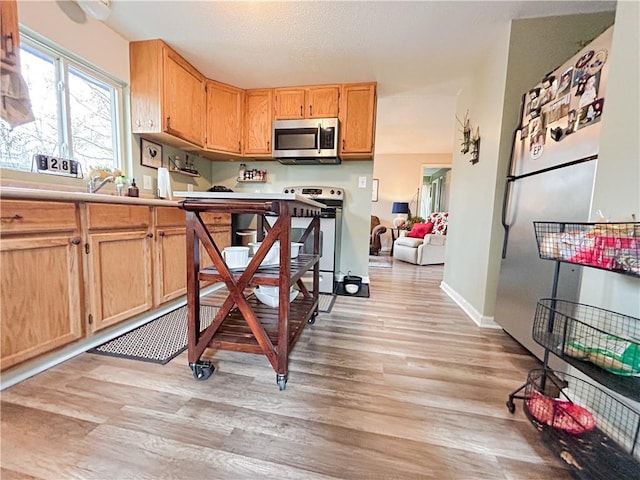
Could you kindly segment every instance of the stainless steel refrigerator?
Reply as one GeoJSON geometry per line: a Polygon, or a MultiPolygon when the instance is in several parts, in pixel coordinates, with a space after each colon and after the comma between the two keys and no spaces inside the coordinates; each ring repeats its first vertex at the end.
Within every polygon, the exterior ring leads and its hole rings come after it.
{"type": "MultiPolygon", "coordinates": [[[[506,183],[502,217],[505,233],[494,320],[510,335],[539,358],[543,359],[543,348],[532,340],[532,327],[537,301],[541,298],[551,296],[556,263],[539,258],[533,225],[533,221],[587,222],[599,206],[591,204],[596,169],[601,125],[606,120],[605,95],[613,26],[552,72],[545,75],[541,82],[523,94],[521,122],[514,135],[511,163],[506,183]]],[[[567,264],[561,264],[556,297],[568,300],[577,300],[580,284],[581,268],[567,264]]]]}

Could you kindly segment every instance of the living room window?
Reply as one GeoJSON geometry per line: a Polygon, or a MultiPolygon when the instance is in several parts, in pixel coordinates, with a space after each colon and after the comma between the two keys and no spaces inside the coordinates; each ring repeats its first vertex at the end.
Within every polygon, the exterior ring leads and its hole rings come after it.
{"type": "Polygon", "coordinates": [[[28,87],[35,121],[11,129],[5,122],[0,121],[0,167],[20,170],[31,171],[34,153],[76,159],[82,166],[83,172],[88,172],[92,167],[101,166],[120,169],[122,153],[120,129],[122,112],[122,84],[85,62],[21,31],[20,61],[22,73],[28,87]]]}

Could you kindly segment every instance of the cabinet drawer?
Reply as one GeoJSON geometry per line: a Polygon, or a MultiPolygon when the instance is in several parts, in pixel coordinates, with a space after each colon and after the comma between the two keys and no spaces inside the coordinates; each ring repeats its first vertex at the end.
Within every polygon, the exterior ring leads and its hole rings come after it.
{"type": "Polygon", "coordinates": [[[150,207],[146,206],[118,205],[119,204],[87,204],[87,211],[88,225],[89,229],[122,228],[148,228],[150,221],[150,207]]]}
{"type": "Polygon", "coordinates": [[[2,200],[1,205],[0,222],[2,234],[65,231],[72,231],[77,229],[76,207],[75,203],[11,200],[2,200]]]}
{"type": "Polygon", "coordinates": [[[174,207],[156,207],[156,224],[158,227],[175,226],[186,226],[186,218],[185,211],[181,209],[174,207]]]}
{"type": "Polygon", "coordinates": [[[201,217],[205,224],[210,225],[231,225],[231,214],[227,213],[202,212],[201,217]]]}

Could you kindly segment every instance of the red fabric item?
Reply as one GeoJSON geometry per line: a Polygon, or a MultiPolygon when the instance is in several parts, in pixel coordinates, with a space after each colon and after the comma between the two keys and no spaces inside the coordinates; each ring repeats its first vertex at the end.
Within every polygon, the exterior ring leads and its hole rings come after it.
{"type": "Polygon", "coordinates": [[[551,399],[535,391],[531,393],[526,401],[529,411],[536,419],[542,423],[567,432],[576,435],[595,429],[595,420],[592,414],[585,408],[565,400],[551,399]]]}
{"type": "Polygon", "coordinates": [[[433,229],[433,225],[432,221],[427,223],[415,223],[412,228],[412,229],[407,235],[408,237],[419,238],[424,238],[426,234],[430,233],[433,229]]]}

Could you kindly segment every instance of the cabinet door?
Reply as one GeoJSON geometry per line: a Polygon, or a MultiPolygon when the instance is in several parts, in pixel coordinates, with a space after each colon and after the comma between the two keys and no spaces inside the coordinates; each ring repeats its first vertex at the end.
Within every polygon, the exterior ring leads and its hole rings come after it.
{"type": "Polygon", "coordinates": [[[0,58],[2,63],[13,66],[19,64],[19,38],[18,21],[17,2],[14,0],[3,0],[0,4],[0,30],[1,34],[0,49],[0,58]]]}
{"type": "Polygon", "coordinates": [[[0,245],[0,272],[1,286],[0,290],[1,352],[0,368],[3,369],[68,344],[82,337],[83,330],[81,298],[80,245],[79,237],[58,234],[33,237],[20,237],[1,240],[0,245]]]}
{"type": "Polygon", "coordinates": [[[93,319],[93,331],[97,331],[152,308],[151,269],[151,237],[146,230],[100,233],[89,233],[88,275],[89,301],[89,311],[93,319]]]}
{"type": "Polygon", "coordinates": [[[373,156],[374,140],[376,93],[376,83],[367,83],[365,84],[349,84],[343,85],[342,89],[340,115],[341,125],[341,157],[351,155],[355,158],[369,158],[373,156]]]}
{"type": "Polygon", "coordinates": [[[155,292],[155,303],[158,305],[178,297],[186,293],[186,229],[183,227],[179,228],[162,228],[157,230],[155,244],[156,260],[155,264],[156,268],[154,276],[155,292]]]}
{"type": "Polygon", "coordinates": [[[275,119],[296,119],[305,118],[306,89],[302,88],[287,88],[283,89],[274,89],[275,99],[275,119]]]}
{"type": "Polygon", "coordinates": [[[163,67],[164,71],[163,98],[163,126],[164,131],[200,146],[204,145],[204,108],[205,104],[204,85],[204,77],[176,53],[168,47],[164,47],[163,67]]]}
{"type": "Polygon", "coordinates": [[[241,147],[242,123],[243,90],[213,81],[206,81],[206,124],[205,147],[209,149],[238,154],[242,151],[241,147]]]}
{"type": "Polygon", "coordinates": [[[245,97],[244,134],[244,155],[270,156],[272,151],[271,147],[273,108],[273,89],[260,89],[258,90],[248,90],[245,97]]]}
{"type": "Polygon", "coordinates": [[[336,85],[337,86],[331,86],[309,87],[307,94],[307,107],[306,118],[332,118],[338,116],[339,108],[340,87],[336,85]]]}

